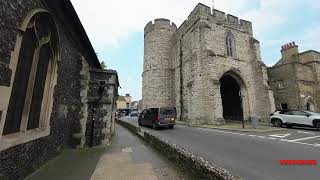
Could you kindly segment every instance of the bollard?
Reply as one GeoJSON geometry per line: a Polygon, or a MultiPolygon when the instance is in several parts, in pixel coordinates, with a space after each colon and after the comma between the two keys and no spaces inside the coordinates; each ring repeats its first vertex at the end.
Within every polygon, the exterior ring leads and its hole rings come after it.
{"type": "Polygon", "coordinates": [[[251,120],[252,128],[256,129],[258,125],[258,119],[255,117],[251,117],[251,120]]]}

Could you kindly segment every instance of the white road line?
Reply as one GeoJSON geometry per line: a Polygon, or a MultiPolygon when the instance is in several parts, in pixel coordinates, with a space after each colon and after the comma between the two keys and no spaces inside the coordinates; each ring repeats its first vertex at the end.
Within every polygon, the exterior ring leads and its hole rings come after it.
{"type": "Polygon", "coordinates": [[[265,139],[267,137],[263,136],[256,136],[259,138],[265,139]]]}
{"type": "Polygon", "coordinates": [[[299,144],[312,146],[316,147],[320,147],[316,144],[313,144],[300,142],[292,142],[298,144],[299,144]]]}
{"type": "Polygon", "coordinates": [[[307,134],[315,135],[315,133],[302,131],[298,131],[298,133],[307,134]]]}
{"type": "Polygon", "coordinates": [[[320,136],[310,136],[312,137],[308,137],[299,139],[290,140],[287,142],[295,142],[305,140],[316,138],[320,137],[320,136]]]}
{"type": "MultiPolygon", "coordinates": [[[[316,136],[304,138],[291,140],[285,139],[280,139],[273,137],[258,136],[258,135],[237,133],[233,132],[218,130],[214,129],[200,128],[196,128],[198,129],[206,131],[210,131],[223,133],[237,135],[245,135],[251,137],[255,137],[263,139],[278,140],[280,141],[293,143],[298,144],[311,146],[316,147],[320,147],[320,144],[314,143],[316,144],[314,144],[299,142],[298,141],[309,139],[320,137],[320,136],[316,136]]],[[[292,134],[281,134],[280,136],[286,136],[290,135],[292,134]]],[[[187,126],[183,126],[177,125],[179,127],[185,127],[187,126]]],[[[274,135],[269,135],[270,136],[274,136],[274,135]]],[[[276,136],[279,136],[279,135],[275,135],[276,136]]]]}
{"type": "Polygon", "coordinates": [[[274,134],[272,135],[268,135],[270,136],[278,138],[282,138],[292,135],[290,134],[274,134]]]}
{"type": "Polygon", "coordinates": [[[245,134],[240,133],[225,131],[217,130],[213,129],[201,128],[196,128],[198,129],[206,131],[210,131],[223,133],[237,135],[247,135],[245,134]]]}

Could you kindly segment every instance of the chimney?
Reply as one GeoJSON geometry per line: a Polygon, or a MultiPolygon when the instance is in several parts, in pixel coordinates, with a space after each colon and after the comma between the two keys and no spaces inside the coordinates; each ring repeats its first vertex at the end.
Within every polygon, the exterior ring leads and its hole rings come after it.
{"type": "Polygon", "coordinates": [[[293,55],[299,54],[298,46],[294,43],[296,42],[293,42],[286,44],[282,46],[281,52],[282,54],[282,58],[289,58],[293,55]]]}

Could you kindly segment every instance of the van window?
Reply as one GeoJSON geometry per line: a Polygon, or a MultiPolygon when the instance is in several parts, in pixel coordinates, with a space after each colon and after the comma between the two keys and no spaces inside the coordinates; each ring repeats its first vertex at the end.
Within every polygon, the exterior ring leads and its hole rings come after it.
{"type": "Polygon", "coordinates": [[[160,114],[163,115],[176,115],[176,109],[173,107],[163,107],[165,108],[160,108],[160,114]]]}
{"type": "Polygon", "coordinates": [[[150,108],[149,110],[150,114],[158,114],[158,108],[150,108]]]}

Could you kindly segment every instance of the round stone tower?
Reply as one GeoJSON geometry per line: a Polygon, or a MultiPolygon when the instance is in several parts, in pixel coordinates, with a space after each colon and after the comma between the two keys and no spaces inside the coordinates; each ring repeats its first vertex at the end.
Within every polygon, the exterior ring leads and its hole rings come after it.
{"type": "Polygon", "coordinates": [[[160,18],[162,19],[155,19],[154,22],[150,22],[145,26],[144,33],[144,67],[142,76],[143,76],[142,102],[143,108],[160,107],[167,107],[174,106],[173,93],[173,81],[174,77],[173,73],[173,35],[177,29],[176,25],[174,23],[170,24],[170,20],[160,18]]]}

